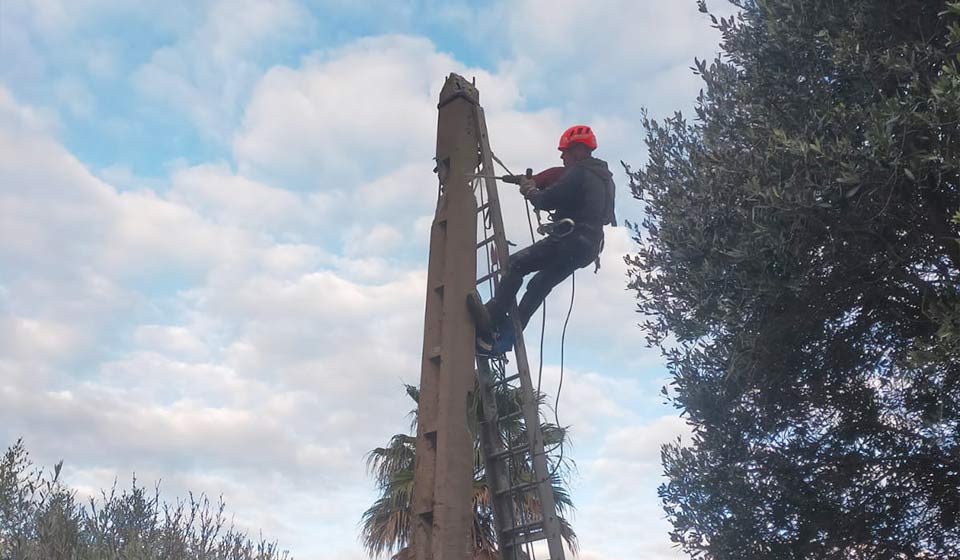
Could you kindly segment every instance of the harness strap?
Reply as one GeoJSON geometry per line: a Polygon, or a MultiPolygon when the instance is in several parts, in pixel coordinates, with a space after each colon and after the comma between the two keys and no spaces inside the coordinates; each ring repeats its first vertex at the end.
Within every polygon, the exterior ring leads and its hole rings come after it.
{"type": "Polygon", "coordinates": [[[595,267],[594,273],[597,275],[601,267],[600,255],[603,250],[605,242],[604,238],[601,239],[600,247],[599,251],[594,261],[595,267]]]}
{"type": "Polygon", "coordinates": [[[537,231],[542,235],[547,235],[559,237],[564,237],[573,232],[576,228],[576,223],[571,218],[565,218],[555,222],[539,225],[537,231]]]}

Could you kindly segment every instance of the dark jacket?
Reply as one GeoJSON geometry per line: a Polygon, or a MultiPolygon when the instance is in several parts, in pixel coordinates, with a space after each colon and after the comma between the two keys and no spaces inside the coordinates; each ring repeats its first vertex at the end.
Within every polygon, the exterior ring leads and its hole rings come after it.
{"type": "Polygon", "coordinates": [[[555,182],[547,188],[531,192],[527,197],[537,209],[549,211],[554,221],[559,221],[566,218],[572,219],[577,225],[577,229],[589,229],[602,235],[602,225],[617,225],[614,210],[614,181],[606,161],[590,157],[574,164],[555,182]]]}

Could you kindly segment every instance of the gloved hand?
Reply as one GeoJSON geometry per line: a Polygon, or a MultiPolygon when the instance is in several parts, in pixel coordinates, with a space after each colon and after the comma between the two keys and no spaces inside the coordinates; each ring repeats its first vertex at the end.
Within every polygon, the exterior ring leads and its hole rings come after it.
{"type": "Polygon", "coordinates": [[[521,195],[528,198],[531,193],[537,189],[537,184],[533,178],[530,178],[523,176],[520,181],[520,186],[519,188],[521,195]]]}

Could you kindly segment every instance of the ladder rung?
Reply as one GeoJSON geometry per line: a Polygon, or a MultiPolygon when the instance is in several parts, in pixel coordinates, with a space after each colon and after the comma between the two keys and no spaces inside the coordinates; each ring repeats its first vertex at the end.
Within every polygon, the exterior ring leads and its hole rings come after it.
{"type": "Polygon", "coordinates": [[[523,452],[530,452],[530,448],[529,444],[522,444],[522,445],[507,449],[493,454],[491,458],[496,460],[502,458],[519,454],[523,452]]]}
{"type": "Polygon", "coordinates": [[[479,285],[494,277],[500,273],[499,269],[497,269],[479,278],[476,282],[476,284],[479,285]]]}
{"type": "Polygon", "coordinates": [[[510,538],[504,538],[505,542],[503,546],[508,547],[513,547],[546,539],[549,539],[544,529],[538,531],[533,531],[526,533],[522,533],[510,538]]]}
{"type": "MultiPolygon", "coordinates": [[[[498,422],[502,422],[514,419],[515,418],[523,416],[523,411],[521,410],[512,413],[497,417],[496,420],[498,422]]],[[[484,420],[481,420],[482,423],[488,423],[484,420]]]]}
{"type": "Polygon", "coordinates": [[[533,531],[543,531],[543,524],[542,520],[536,521],[505,529],[501,532],[506,535],[510,535],[518,533],[529,533],[533,531]]]}
{"type": "Polygon", "coordinates": [[[543,520],[540,520],[499,531],[506,542],[502,544],[509,546],[515,546],[545,539],[547,535],[543,527],[543,520]]]}
{"type": "Polygon", "coordinates": [[[481,242],[477,243],[476,248],[479,249],[490,243],[495,240],[495,236],[490,236],[481,241],[481,242]]]}
{"type": "Polygon", "coordinates": [[[528,482],[518,485],[509,487],[509,488],[497,491],[496,494],[498,496],[506,494],[511,494],[523,492],[536,488],[540,482],[528,482]]]}
{"type": "Polygon", "coordinates": [[[512,381],[520,378],[520,374],[514,374],[516,375],[509,376],[495,382],[494,385],[495,386],[505,385],[512,381]]]}

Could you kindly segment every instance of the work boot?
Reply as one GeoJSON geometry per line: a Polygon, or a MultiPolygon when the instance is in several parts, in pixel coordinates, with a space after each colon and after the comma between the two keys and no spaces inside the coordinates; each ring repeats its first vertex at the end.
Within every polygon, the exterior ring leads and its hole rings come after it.
{"type": "Polygon", "coordinates": [[[468,294],[466,300],[468,310],[474,321],[476,326],[478,337],[492,338],[494,327],[489,312],[482,302],[479,295],[475,291],[468,294]]]}
{"type": "Polygon", "coordinates": [[[476,341],[475,351],[478,356],[486,357],[489,358],[499,356],[494,350],[495,341],[491,339],[478,334],[476,341]]]}
{"type": "Polygon", "coordinates": [[[476,326],[476,353],[483,356],[494,356],[493,347],[495,343],[492,321],[486,307],[483,304],[478,294],[475,291],[468,294],[466,300],[468,311],[473,319],[476,326]]]}

